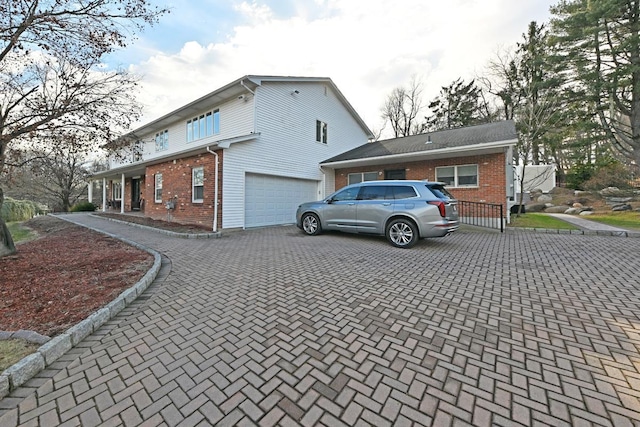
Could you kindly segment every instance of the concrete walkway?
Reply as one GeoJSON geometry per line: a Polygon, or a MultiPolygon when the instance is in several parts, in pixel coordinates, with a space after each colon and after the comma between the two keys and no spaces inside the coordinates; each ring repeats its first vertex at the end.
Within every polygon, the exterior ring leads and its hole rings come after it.
{"type": "Polygon", "coordinates": [[[582,425],[627,426],[640,425],[640,299],[638,239],[591,235],[462,231],[448,237],[423,241],[410,250],[394,249],[381,238],[333,234],[308,237],[292,226],[237,232],[218,239],[196,240],[180,239],[83,215],[73,215],[75,221],[122,236],[157,250],[172,264],[165,263],[164,272],[139,299],[43,372],[0,402],[0,426],[207,426],[212,425],[397,426],[567,426],[582,425]]]}
{"type": "Polygon", "coordinates": [[[595,221],[591,221],[583,216],[575,215],[563,214],[560,213],[556,214],[546,214],[548,215],[562,220],[570,223],[578,227],[583,230],[599,231],[620,232],[624,232],[629,230],[621,228],[612,226],[595,221]]]}

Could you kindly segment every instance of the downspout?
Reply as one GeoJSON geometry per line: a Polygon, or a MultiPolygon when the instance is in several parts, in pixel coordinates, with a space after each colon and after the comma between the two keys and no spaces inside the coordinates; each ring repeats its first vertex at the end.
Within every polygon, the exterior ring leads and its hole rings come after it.
{"type": "Polygon", "coordinates": [[[214,171],[215,175],[214,180],[214,206],[213,225],[212,229],[214,233],[217,232],[218,208],[219,180],[218,176],[219,166],[219,157],[216,152],[211,150],[208,145],[206,148],[207,151],[215,156],[215,166],[214,171]]]}
{"type": "Polygon", "coordinates": [[[252,99],[253,105],[253,121],[254,127],[253,134],[257,134],[257,112],[256,101],[255,99],[256,95],[254,91],[244,84],[244,79],[240,81],[241,86],[242,86],[253,95],[253,101],[252,99]]]}

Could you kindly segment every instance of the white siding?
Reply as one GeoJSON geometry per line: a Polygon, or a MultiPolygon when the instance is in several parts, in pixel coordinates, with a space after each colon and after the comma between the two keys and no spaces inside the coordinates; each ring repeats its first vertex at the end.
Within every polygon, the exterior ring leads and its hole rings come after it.
{"type": "MultiPolygon", "coordinates": [[[[242,99],[235,98],[217,105],[212,103],[211,107],[198,111],[194,111],[192,115],[187,118],[179,119],[167,126],[161,127],[142,135],[142,140],[144,141],[143,160],[146,161],[197,147],[209,145],[219,141],[251,133],[254,129],[254,119],[253,96],[249,95],[242,99]],[[187,143],[187,120],[216,109],[220,110],[220,133],[211,136],[187,143]],[[168,129],[169,144],[167,150],[156,152],[155,145],[155,134],[168,129]]],[[[111,169],[131,163],[127,161],[119,162],[111,158],[111,169]]]]}
{"type": "Polygon", "coordinates": [[[325,188],[319,185],[316,200],[321,198],[333,190],[334,182],[333,171],[326,171],[326,177],[319,168],[319,162],[361,145],[367,142],[367,135],[332,91],[330,87],[320,83],[287,83],[265,82],[256,89],[257,131],[260,135],[259,139],[250,142],[233,144],[224,154],[223,183],[223,228],[233,228],[244,227],[245,209],[245,173],[264,174],[325,182],[325,188]],[[316,142],[316,120],[320,120],[328,124],[328,144],[316,142]]]}

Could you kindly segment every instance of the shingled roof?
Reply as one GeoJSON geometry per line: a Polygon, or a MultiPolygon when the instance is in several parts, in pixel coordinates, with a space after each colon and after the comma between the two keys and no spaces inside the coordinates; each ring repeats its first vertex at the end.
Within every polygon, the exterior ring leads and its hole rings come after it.
{"type": "Polygon", "coordinates": [[[513,144],[518,140],[514,122],[510,120],[460,128],[444,130],[398,138],[383,140],[365,144],[361,146],[324,161],[323,164],[346,161],[415,153],[425,153],[431,151],[442,151],[448,149],[458,149],[462,147],[502,142],[513,144]]]}

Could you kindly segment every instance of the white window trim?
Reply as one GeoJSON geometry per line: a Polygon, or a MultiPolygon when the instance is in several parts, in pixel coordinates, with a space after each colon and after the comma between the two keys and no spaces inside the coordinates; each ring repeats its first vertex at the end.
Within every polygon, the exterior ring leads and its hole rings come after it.
{"type": "MultiPolygon", "coordinates": [[[[376,176],[376,180],[375,178],[376,181],[379,173],[378,171],[365,171],[367,172],[348,173],[347,176],[347,182],[349,186],[350,184],[350,178],[348,178],[352,175],[360,175],[361,177],[361,181],[358,182],[365,182],[364,177],[365,174],[375,174],[376,176]]],[[[373,180],[367,180],[370,181],[375,181],[373,180]]]]}
{"type": "Polygon", "coordinates": [[[211,110],[192,118],[186,121],[186,141],[189,143],[220,134],[220,109],[211,110]],[[211,118],[211,132],[209,135],[208,132],[207,119],[209,115],[211,118]],[[198,128],[198,136],[197,139],[194,135],[193,129],[196,125],[198,128]],[[204,136],[200,132],[200,122],[204,123],[204,136]],[[192,132],[188,133],[191,125],[192,132]],[[216,121],[216,116],[218,120],[216,121]]]}
{"type": "Polygon", "coordinates": [[[317,119],[316,122],[316,142],[326,145],[328,144],[328,126],[327,122],[317,119]],[[320,129],[319,133],[318,131],[318,126],[320,129]]]}
{"type": "Polygon", "coordinates": [[[204,167],[200,166],[201,167],[196,167],[192,169],[192,203],[203,203],[204,201],[204,167]],[[198,170],[202,170],[203,174],[203,180],[202,185],[198,185],[198,187],[202,187],[203,189],[203,198],[201,199],[196,199],[195,196],[195,172],[198,170]]]}
{"type": "Polygon", "coordinates": [[[113,192],[112,190],[113,199],[116,200],[121,201],[122,199],[122,187],[120,182],[113,182],[113,192]]]}
{"type": "Polygon", "coordinates": [[[155,203],[162,203],[162,196],[159,200],[158,198],[158,189],[162,190],[163,187],[162,182],[163,176],[162,178],[162,173],[158,173],[154,175],[154,199],[155,203]],[[158,176],[160,176],[160,186],[158,186],[158,176]]]}
{"type": "Polygon", "coordinates": [[[438,176],[437,170],[443,168],[454,168],[454,186],[448,185],[448,188],[479,188],[480,177],[479,176],[479,169],[478,164],[466,164],[462,165],[455,165],[436,167],[435,170],[435,178],[437,182],[438,176]],[[476,166],[476,185],[459,185],[458,176],[458,168],[462,167],[466,167],[469,166],[476,166]]]}

